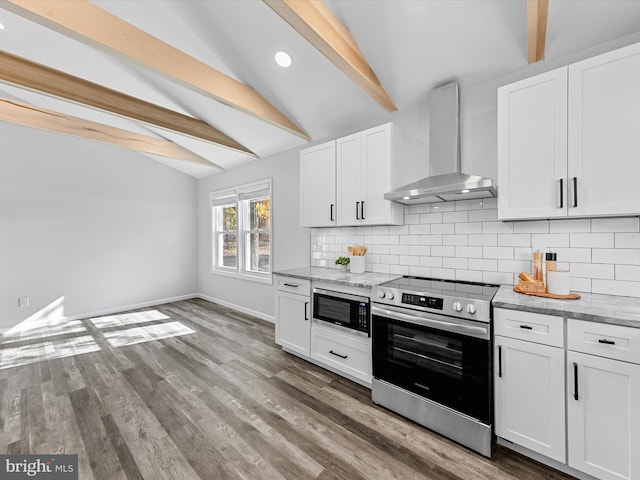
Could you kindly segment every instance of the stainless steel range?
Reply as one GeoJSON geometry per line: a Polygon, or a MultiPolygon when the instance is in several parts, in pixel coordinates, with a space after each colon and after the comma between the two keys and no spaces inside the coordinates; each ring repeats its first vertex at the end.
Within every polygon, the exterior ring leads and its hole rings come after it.
{"type": "Polygon", "coordinates": [[[492,396],[491,300],[499,288],[495,285],[414,277],[405,277],[372,287],[372,334],[373,368],[372,395],[374,402],[396,412],[490,458],[492,450],[493,401],[492,396]]]}

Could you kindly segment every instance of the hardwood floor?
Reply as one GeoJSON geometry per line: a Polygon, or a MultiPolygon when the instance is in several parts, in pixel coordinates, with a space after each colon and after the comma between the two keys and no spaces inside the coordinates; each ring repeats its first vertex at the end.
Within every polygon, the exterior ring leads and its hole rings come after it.
{"type": "Polygon", "coordinates": [[[79,479],[188,479],[313,479],[326,480],[349,479],[514,480],[571,479],[499,446],[491,461],[371,403],[369,390],[282,351],[274,342],[274,325],[196,298],[111,316],[59,324],[40,321],[4,335],[0,343],[0,453],[79,454],[79,479]]]}

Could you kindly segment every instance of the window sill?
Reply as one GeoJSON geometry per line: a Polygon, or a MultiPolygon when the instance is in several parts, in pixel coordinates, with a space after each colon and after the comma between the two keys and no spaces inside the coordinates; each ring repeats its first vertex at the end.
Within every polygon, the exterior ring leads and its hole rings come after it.
{"type": "Polygon", "coordinates": [[[242,280],[247,280],[259,283],[272,284],[273,282],[273,273],[263,274],[237,273],[236,271],[230,271],[219,269],[213,269],[209,273],[223,276],[236,278],[242,280]]]}

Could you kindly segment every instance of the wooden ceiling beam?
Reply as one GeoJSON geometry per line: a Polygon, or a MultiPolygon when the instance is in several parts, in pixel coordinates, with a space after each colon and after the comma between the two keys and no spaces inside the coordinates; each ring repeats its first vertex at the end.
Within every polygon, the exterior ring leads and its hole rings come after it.
{"type": "Polygon", "coordinates": [[[384,108],[391,113],[398,109],[395,105],[357,45],[349,31],[321,0],[263,0],[266,4],[288,23],[301,35],[379,103],[384,108]]]}
{"type": "Polygon", "coordinates": [[[98,49],[126,58],[154,71],[162,76],[229,106],[249,114],[307,140],[310,138],[305,132],[252,88],[234,79],[85,0],[66,1],[34,0],[0,0],[0,6],[23,17],[98,49]]]}
{"type": "Polygon", "coordinates": [[[149,153],[217,168],[224,170],[220,166],[203,158],[187,149],[172,142],[87,120],[44,109],[39,107],[5,98],[0,98],[0,120],[16,124],[68,135],[114,145],[142,152],[149,153]]]}
{"type": "Polygon", "coordinates": [[[534,63],[544,58],[546,39],[548,10],[549,0],[527,0],[527,25],[528,47],[528,63],[534,63]]]}
{"type": "Polygon", "coordinates": [[[5,52],[0,50],[0,80],[6,82],[77,103],[165,129],[177,132],[246,154],[256,156],[253,152],[203,121],[107,88],[88,81],[5,52]]]}

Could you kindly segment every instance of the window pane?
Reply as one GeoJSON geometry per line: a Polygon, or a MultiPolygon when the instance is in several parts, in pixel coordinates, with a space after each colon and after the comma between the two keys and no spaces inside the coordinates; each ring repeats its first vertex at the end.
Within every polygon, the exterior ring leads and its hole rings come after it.
{"type": "Polygon", "coordinates": [[[225,267],[236,268],[237,266],[237,238],[236,234],[219,234],[219,246],[221,247],[221,251],[218,252],[222,254],[222,258],[218,258],[218,264],[225,267]]]}
{"type": "Polygon", "coordinates": [[[247,240],[249,262],[245,268],[249,271],[270,273],[270,237],[268,233],[247,233],[247,240]]]}
{"type": "Polygon", "coordinates": [[[269,229],[270,225],[270,197],[264,197],[259,199],[253,199],[249,201],[249,230],[259,230],[269,229]]]}
{"type": "Polygon", "coordinates": [[[234,205],[232,206],[226,206],[222,207],[222,231],[233,231],[237,229],[237,217],[236,206],[234,205]]]}

